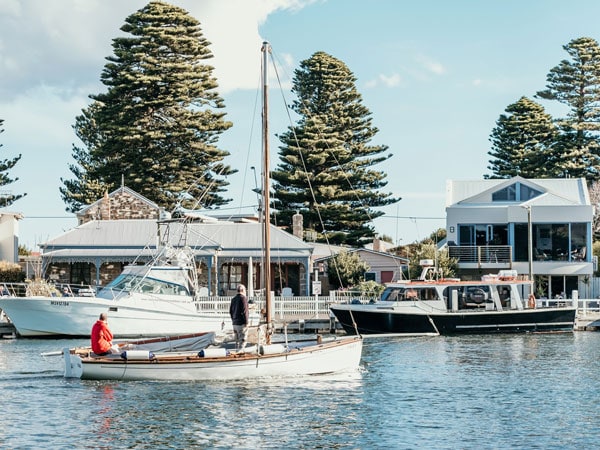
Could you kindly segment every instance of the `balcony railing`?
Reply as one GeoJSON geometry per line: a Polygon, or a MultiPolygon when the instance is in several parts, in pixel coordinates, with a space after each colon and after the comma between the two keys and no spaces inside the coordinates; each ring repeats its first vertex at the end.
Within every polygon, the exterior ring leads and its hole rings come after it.
{"type": "Polygon", "coordinates": [[[491,245],[487,246],[448,246],[450,258],[457,258],[459,263],[472,263],[481,265],[496,264],[511,264],[512,260],[512,247],[507,245],[491,245]]]}

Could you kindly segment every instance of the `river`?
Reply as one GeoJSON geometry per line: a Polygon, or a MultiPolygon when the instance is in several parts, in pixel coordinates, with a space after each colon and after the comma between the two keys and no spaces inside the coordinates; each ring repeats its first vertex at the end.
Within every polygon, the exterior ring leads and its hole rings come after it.
{"type": "Polygon", "coordinates": [[[0,422],[0,447],[8,449],[85,449],[89,448],[182,449],[202,448],[383,449],[535,449],[594,448],[599,445],[600,332],[558,334],[398,338],[370,338],[365,341],[360,372],[354,374],[229,382],[141,382],[87,381],[63,378],[62,357],[41,357],[42,353],[85,343],[81,340],[4,339],[0,341],[0,392],[2,400],[2,418],[0,422]]]}

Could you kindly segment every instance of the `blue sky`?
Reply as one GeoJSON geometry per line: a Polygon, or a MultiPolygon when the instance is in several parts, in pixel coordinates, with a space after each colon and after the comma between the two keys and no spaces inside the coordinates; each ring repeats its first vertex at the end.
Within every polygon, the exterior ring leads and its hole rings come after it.
{"type": "MultiPolygon", "coordinates": [[[[403,245],[422,239],[444,224],[446,179],[481,179],[487,171],[490,134],[499,116],[509,105],[544,88],[547,72],[568,56],[561,46],[578,37],[600,38],[600,3],[593,0],[506,0],[502,2],[463,1],[341,0],[174,0],[169,3],[182,7],[199,20],[215,57],[210,62],[214,67],[228,116],[235,125],[220,139],[220,147],[232,153],[227,162],[240,172],[230,178],[229,207],[251,212],[255,199],[252,166],[260,167],[256,100],[262,39],[270,41],[284,82],[281,90],[272,81],[271,132],[280,134],[289,125],[281,96],[291,103],[289,81],[299,62],[322,50],[343,61],[357,78],[356,84],[379,132],[371,143],[388,145],[393,158],[378,168],[388,174],[386,191],[403,198],[398,204],[384,208],[386,215],[374,222],[376,230],[403,245]]],[[[20,242],[31,248],[77,225],[74,215],[67,213],[59,194],[60,178],[71,179],[72,145],[78,141],[72,129],[76,117],[89,102],[88,95],[105,91],[99,80],[106,57],[113,54],[111,45],[126,17],[148,2],[140,0],[3,0],[0,4],[0,118],[4,120],[0,154],[2,160],[22,153],[22,159],[10,174],[20,179],[2,190],[29,194],[8,208],[26,216],[20,223],[20,242]]],[[[565,114],[560,105],[538,100],[553,115],[565,114]]],[[[277,139],[272,139],[272,165],[277,165],[277,139]]]]}

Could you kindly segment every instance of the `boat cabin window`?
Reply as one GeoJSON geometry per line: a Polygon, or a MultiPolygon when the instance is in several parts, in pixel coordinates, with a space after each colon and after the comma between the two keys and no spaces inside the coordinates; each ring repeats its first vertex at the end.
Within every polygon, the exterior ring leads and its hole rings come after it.
{"type": "Polygon", "coordinates": [[[389,287],[384,290],[381,299],[383,301],[404,301],[427,300],[437,300],[438,298],[435,288],[431,287],[406,287],[389,287]]]}
{"type": "Polygon", "coordinates": [[[497,286],[498,294],[501,304],[504,307],[509,306],[511,303],[511,287],[506,285],[499,285],[501,286],[497,286]]]}
{"type": "Polygon", "coordinates": [[[454,286],[450,288],[446,288],[444,291],[444,299],[451,299],[451,290],[457,290],[459,303],[460,308],[474,308],[485,307],[485,304],[493,301],[489,285],[482,285],[464,286],[454,286]]]}
{"type": "Polygon", "coordinates": [[[184,295],[190,294],[184,286],[174,283],[148,277],[142,278],[140,276],[132,274],[121,274],[121,275],[108,285],[107,285],[105,289],[113,291],[130,292],[139,292],[155,294],[184,295]]]}

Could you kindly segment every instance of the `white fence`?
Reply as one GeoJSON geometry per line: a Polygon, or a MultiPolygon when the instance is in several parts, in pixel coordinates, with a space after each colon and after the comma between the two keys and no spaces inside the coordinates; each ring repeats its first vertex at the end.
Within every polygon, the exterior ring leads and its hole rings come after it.
{"type": "MultiPolygon", "coordinates": [[[[273,296],[273,319],[291,321],[295,320],[324,319],[330,318],[329,305],[342,302],[359,301],[364,304],[374,300],[373,296],[362,296],[345,292],[337,292],[327,296],[273,296]]],[[[569,299],[537,299],[536,303],[538,308],[572,305],[576,300],[578,309],[578,315],[582,316],[595,313],[600,313],[600,299],[580,299],[575,300],[569,299]]],[[[228,314],[231,297],[219,296],[217,297],[201,297],[197,302],[197,310],[216,312],[228,314]]],[[[254,311],[258,312],[265,308],[264,297],[251,297],[249,300],[254,311]]]]}
{"type": "MultiPolygon", "coordinates": [[[[329,305],[349,301],[356,300],[366,303],[376,298],[372,296],[366,296],[356,293],[346,292],[333,292],[328,296],[273,296],[272,318],[282,320],[319,319],[325,319],[330,317],[329,305]]],[[[210,297],[200,297],[197,303],[198,310],[225,313],[229,310],[229,306],[231,301],[231,297],[215,296],[210,297]]],[[[250,297],[249,301],[255,312],[265,308],[265,301],[264,297],[250,297]]]]}

